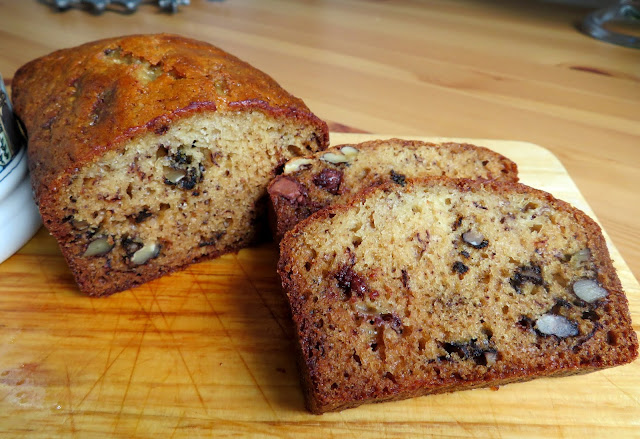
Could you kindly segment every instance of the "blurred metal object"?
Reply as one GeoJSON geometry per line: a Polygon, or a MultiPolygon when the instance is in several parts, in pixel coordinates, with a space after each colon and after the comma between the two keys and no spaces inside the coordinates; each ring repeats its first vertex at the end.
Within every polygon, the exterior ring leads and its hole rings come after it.
{"type": "Polygon", "coordinates": [[[623,0],[619,3],[596,11],[588,15],[582,23],[581,27],[584,32],[597,39],[610,43],[632,48],[640,49],[640,1],[623,0]],[[612,30],[612,28],[621,26],[634,27],[637,32],[636,36],[612,30]]]}
{"type": "MultiPolygon", "coordinates": [[[[122,7],[125,12],[132,13],[136,11],[142,0],[54,0],[54,6],[60,10],[70,9],[75,6],[83,6],[88,5],[92,7],[95,13],[102,13],[111,5],[116,5],[122,7]]],[[[159,7],[168,12],[174,13],[178,11],[178,7],[182,5],[188,5],[191,0],[158,0],[157,2],[159,7]]]]}
{"type": "Polygon", "coordinates": [[[158,2],[160,7],[169,10],[173,13],[177,12],[179,4],[180,5],[187,5],[189,4],[189,0],[159,0],[158,2]]]}

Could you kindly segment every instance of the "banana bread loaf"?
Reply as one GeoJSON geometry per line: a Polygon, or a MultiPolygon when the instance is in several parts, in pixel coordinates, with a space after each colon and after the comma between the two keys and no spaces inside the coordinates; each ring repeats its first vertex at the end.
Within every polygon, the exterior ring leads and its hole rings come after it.
{"type": "Polygon", "coordinates": [[[449,143],[439,144],[397,139],[371,141],[352,145],[340,145],[306,157],[294,158],[285,165],[283,174],[275,178],[268,186],[271,220],[274,236],[278,240],[298,222],[330,204],[345,202],[349,196],[366,187],[388,181],[402,182],[406,178],[437,176],[464,178],[501,179],[512,181],[518,181],[516,164],[503,156],[483,147],[466,144],[449,143]]]}
{"type": "Polygon", "coordinates": [[[33,187],[45,225],[57,241],[82,291],[92,295],[105,295],[137,285],[197,261],[238,249],[253,241],[259,223],[266,223],[266,185],[275,175],[276,169],[290,158],[327,148],[328,126],[309,111],[302,101],[283,90],[273,79],[230,54],[208,44],[173,35],[140,35],[96,41],[75,48],[60,50],[21,66],[13,80],[13,97],[16,112],[26,127],[29,139],[28,150],[33,187]]]}
{"type": "Polygon", "coordinates": [[[308,406],[313,413],[339,410],[367,403],[522,381],[540,377],[584,373],[632,361],[637,356],[638,342],[631,325],[627,302],[598,225],[582,212],[548,194],[517,183],[491,182],[436,178],[400,184],[391,183],[365,190],[345,205],[328,207],[298,224],[282,239],[279,273],[289,301],[298,338],[301,373],[308,406]]]}

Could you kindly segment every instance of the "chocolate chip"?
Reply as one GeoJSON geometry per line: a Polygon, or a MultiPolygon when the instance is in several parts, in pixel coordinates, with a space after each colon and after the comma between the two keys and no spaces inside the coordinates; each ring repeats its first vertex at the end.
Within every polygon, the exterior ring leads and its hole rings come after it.
{"type": "Polygon", "coordinates": [[[176,153],[170,156],[170,167],[165,167],[164,172],[164,184],[175,186],[185,190],[191,190],[201,181],[202,181],[205,168],[202,163],[198,163],[197,166],[188,166],[193,162],[193,157],[185,153],[181,147],[176,153]]]}
{"type": "Polygon", "coordinates": [[[497,354],[496,350],[487,346],[482,346],[477,344],[477,339],[472,339],[468,342],[456,342],[448,343],[438,342],[439,346],[447,352],[447,356],[440,359],[451,359],[451,354],[457,354],[462,360],[471,359],[478,365],[486,366],[488,362],[487,356],[491,357],[497,354]]]}
{"type": "Polygon", "coordinates": [[[147,208],[145,208],[137,214],[134,218],[135,223],[140,223],[142,222],[153,215],[147,208]]]}
{"type": "Polygon", "coordinates": [[[176,153],[171,156],[171,160],[172,160],[174,164],[181,165],[191,164],[192,160],[192,157],[186,154],[183,150],[179,149],[176,153]]]}
{"type": "Polygon", "coordinates": [[[406,186],[406,176],[402,174],[398,173],[397,173],[393,170],[390,171],[390,176],[393,182],[402,186],[406,186]]]}
{"type": "Polygon", "coordinates": [[[294,180],[286,177],[278,178],[270,187],[268,192],[272,195],[282,197],[292,202],[302,202],[306,196],[306,189],[301,184],[294,180]]]}
{"type": "Polygon", "coordinates": [[[342,181],[343,176],[343,172],[341,170],[328,168],[323,170],[313,178],[313,183],[317,186],[321,188],[334,195],[338,195],[342,181]]]}
{"type": "Polygon", "coordinates": [[[194,188],[199,181],[201,181],[202,177],[201,173],[193,167],[188,167],[185,177],[179,180],[176,185],[181,188],[186,190],[190,190],[194,188]]]}
{"type": "Polygon", "coordinates": [[[521,289],[522,285],[528,282],[537,285],[543,285],[544,281],[541,272],[541,268],[533,263],[532,265],[528,266],[522,266],[517,269],[513,277],[509,281],[511,285],[518,294],[522,293],[521,289]]]}
{"type": "Polygon", "coordinates": [[[453,271],[458,273],[461,274],[465,274],[469,269],[466,265],[459,261],[456,261],[453,265],[452,267],[453,271]]]}
{"type": "Polygon", "coordinates": [[[334,274],[334,277],[337,281],[338,287],[344,291],[347,300],[351,298],[354,293],[359,298],[363,298],[368,289],[368,288],[364,279],[352,269],[352,266],[344,265],[339,271],[334,274]]]}

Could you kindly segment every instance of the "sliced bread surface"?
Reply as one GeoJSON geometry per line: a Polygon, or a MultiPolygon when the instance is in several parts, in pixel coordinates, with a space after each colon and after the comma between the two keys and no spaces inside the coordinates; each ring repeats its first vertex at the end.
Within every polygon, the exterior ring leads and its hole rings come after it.
{"type": "Polygon", "coordinates": [[[438,176],[479,179],[496,179],[512,181],[518,181],[517,165],[505,157],[486,148],[474,145],[447,142],[439,144],[394,138],[332,147],[323,152],[293,159],[286,163],[282,174],[275,178],[268,186],[273,234],[278,241],[285,233],[300,221],[328,205],[345,202],[350,196],[369,186],[390,181],[401,183],[407,178],[438,176]]]}
{"type": "Polygon", "coordinates": [[[331,206],[306,219],[285,235],[280,245],[279,273],[291,308],[298,344],[300,369],[308,408],[315,413],[339,410],[363,404],[521,381],[542,377],[584,373],[629,362],[637,357],[638,343],[629,315],[627,300],[608,253],[600,227],[584,213],[546,193],[515,183],[436,178],[381,185],[360,193],[346,205],[331,206]]]}

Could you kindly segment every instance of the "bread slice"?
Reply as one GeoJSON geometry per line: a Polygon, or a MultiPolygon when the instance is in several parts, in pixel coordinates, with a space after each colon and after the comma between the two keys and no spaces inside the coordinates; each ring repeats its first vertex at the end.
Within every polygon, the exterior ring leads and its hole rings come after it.
{"type": "Polygon", "coordinates": [[[279,273],[291,308],[297,337],[302,381],[308,407],[314,413],[345,409],[363,404],[528,380],[539,377],[578,374],[629,362],[637,357],[638,344],[628,311],[628,303],[609,256],[600,228],[587,215],[546,193],[517,183],[475,181],[437,178],[399,184],[392,183],[365,190],[346,205],[328,207],[303,221],[286,234],[280,245],[279,273]]]}
{"type": "Polygon", "coordinates": [[[92,295],[103,295],[126,289],[205,258],[209,258],[244,247],[254,240],[258,226],[266,221],[266,187],[280,165],[293,157],[323,149],[328,145],[328,126],[311,113],[302,101],[283,90],[273,79],[233,56],[209,44],[173,35],[140,35],[98,41],[47,55],[20,68],[13,79],[13,95],[16,112],[27,127],[29,160],[35,194],[46,227],[54,235],[82,291],[92,295]]]}
{"type": "Polygon", "coordinates": [[[468,144],[448,143],[438,144],[398,139],[370,141],[358,144],[340,145],[312,155],[293,159],[284,166],[283,174],[275,178],[269,185],[268,190],[271,203],[272,227],[275,238],[279,241],[286,231],[311,214],[333,203],[343,203],[353,194],[369,186],[389,181],[401,182],[406,178],[441,176],[464,178],[498,179],[512,181],[518,180],[516,163],[486,148],[468,144]]]}

